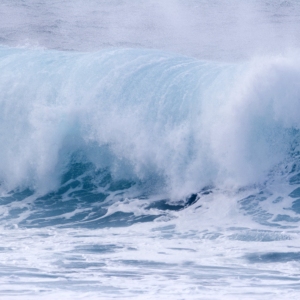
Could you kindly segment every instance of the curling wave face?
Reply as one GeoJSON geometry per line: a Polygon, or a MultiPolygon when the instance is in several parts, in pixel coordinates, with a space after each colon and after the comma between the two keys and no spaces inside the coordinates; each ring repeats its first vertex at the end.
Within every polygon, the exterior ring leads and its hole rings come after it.
{"type": "MultiPolygon", "coordinates": [[[[72,214],[78,209],[84,212],[91,202],[100,203],[125,196],[143,198],[161,194],[160,199],[187,200],[173,209],[181,208],[193,198],[195,194],[206,190],[208,186],[235,190],[240,187],[263,183],[277,176],[284,182],[298,171],[300,91],[300,62],[296,55],[259,59],[244,63],[229,64],[206,61],[153,50],[114,49],[93,53],[62,52],[45,50],[14,49],[3,47],[0,51],[0,85],[1,89],[0,104],[0,178],[2,195],[7,198],[34,199],[35,206],[44,200],[52,211],[57,199],[72,200],[72,206],[64,212],[72,214]]],[[[98,208],[96,216],[105,215],[108,211],[98,208]]],[[[61,201],[58,209],[65,210],[61,201]]]]}

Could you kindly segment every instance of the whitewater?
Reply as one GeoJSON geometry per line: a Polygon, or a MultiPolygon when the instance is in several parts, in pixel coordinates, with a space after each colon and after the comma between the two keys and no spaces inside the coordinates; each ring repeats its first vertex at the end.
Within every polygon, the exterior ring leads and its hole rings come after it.
{"type": "Polygon", "coordinates": [[[300,3],[296,1],[236,1],[175,0],[119,1],[92,0],[88,1],[3,0],[0,4],[0,289],[0,299],[298,299],[300,295],[300,65],[300,3]]]}

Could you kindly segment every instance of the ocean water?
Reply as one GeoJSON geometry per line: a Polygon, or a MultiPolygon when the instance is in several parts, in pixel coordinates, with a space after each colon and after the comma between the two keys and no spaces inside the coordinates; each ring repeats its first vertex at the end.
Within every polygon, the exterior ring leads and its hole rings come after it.
{"type": "Polygon", "coordinates": [[[267,299],[300,299],[300,1],[272,1],[144,0],[73,0],[1,0],[0,8],[0,299],[267,299]]]}

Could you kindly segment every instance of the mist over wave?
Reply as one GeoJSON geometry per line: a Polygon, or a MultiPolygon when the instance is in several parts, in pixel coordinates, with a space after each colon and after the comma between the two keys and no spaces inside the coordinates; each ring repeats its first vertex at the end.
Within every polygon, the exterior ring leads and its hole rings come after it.
{"type": "Polygon", "coordinates": [[[193,0],[166,0],[162,1],[152,0],[143,1],[93,0],[86,1],[82,0],[43,1],[29,0],[25,2],[18,0],[2,0],[0,6],[0,43],[14,47],[24,46],[51,49],[86,51],[97,51],[104,48],[115,47],[146,48],[166,50],[200,58],[200,59],[227,60],[232,61],[249,59],[254,55],[276,55],[289,49],[300,47],[299,30],[299,15],[300,5],[299,1],[285,1],[279,0],[267,1],[253,0],[247,1],[231,0],[227,1],[193,0]]]}

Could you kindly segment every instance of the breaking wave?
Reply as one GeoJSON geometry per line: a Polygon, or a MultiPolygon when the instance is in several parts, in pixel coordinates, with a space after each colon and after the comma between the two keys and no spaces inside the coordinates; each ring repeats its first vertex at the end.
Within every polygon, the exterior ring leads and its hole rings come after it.
{"type": "Polygon", "coordinates": [[[114,49],[93,53],[64,52],[45,50],[14,49],[3,46],[0,50],[0,145],[0,174],[2,198],[7,201],[27,199],[27,205],[43,206],[44,212],[78,218],[92,215],[97,219],[113,209],[115,199],[131,199],[132,203],[142,199],[152,198],[160,201],[145,206],[150,209],[179,210],[195,202],[201,193],[208,193],[214,187],[233,191],[248,186],[263,185],[276,179],[280,181],[297,180],[299,171],[300,87],[300,62],[296,55],[257,59],[242,63],[225,63],[205,61],[154,50],[114,49]],[[91,211],[90,203],[98,203],[91,211]],[[108,203],[105,209],[99,203],[108,203]],[[173,204],[161,199],[170,199],[173,204]]]}

